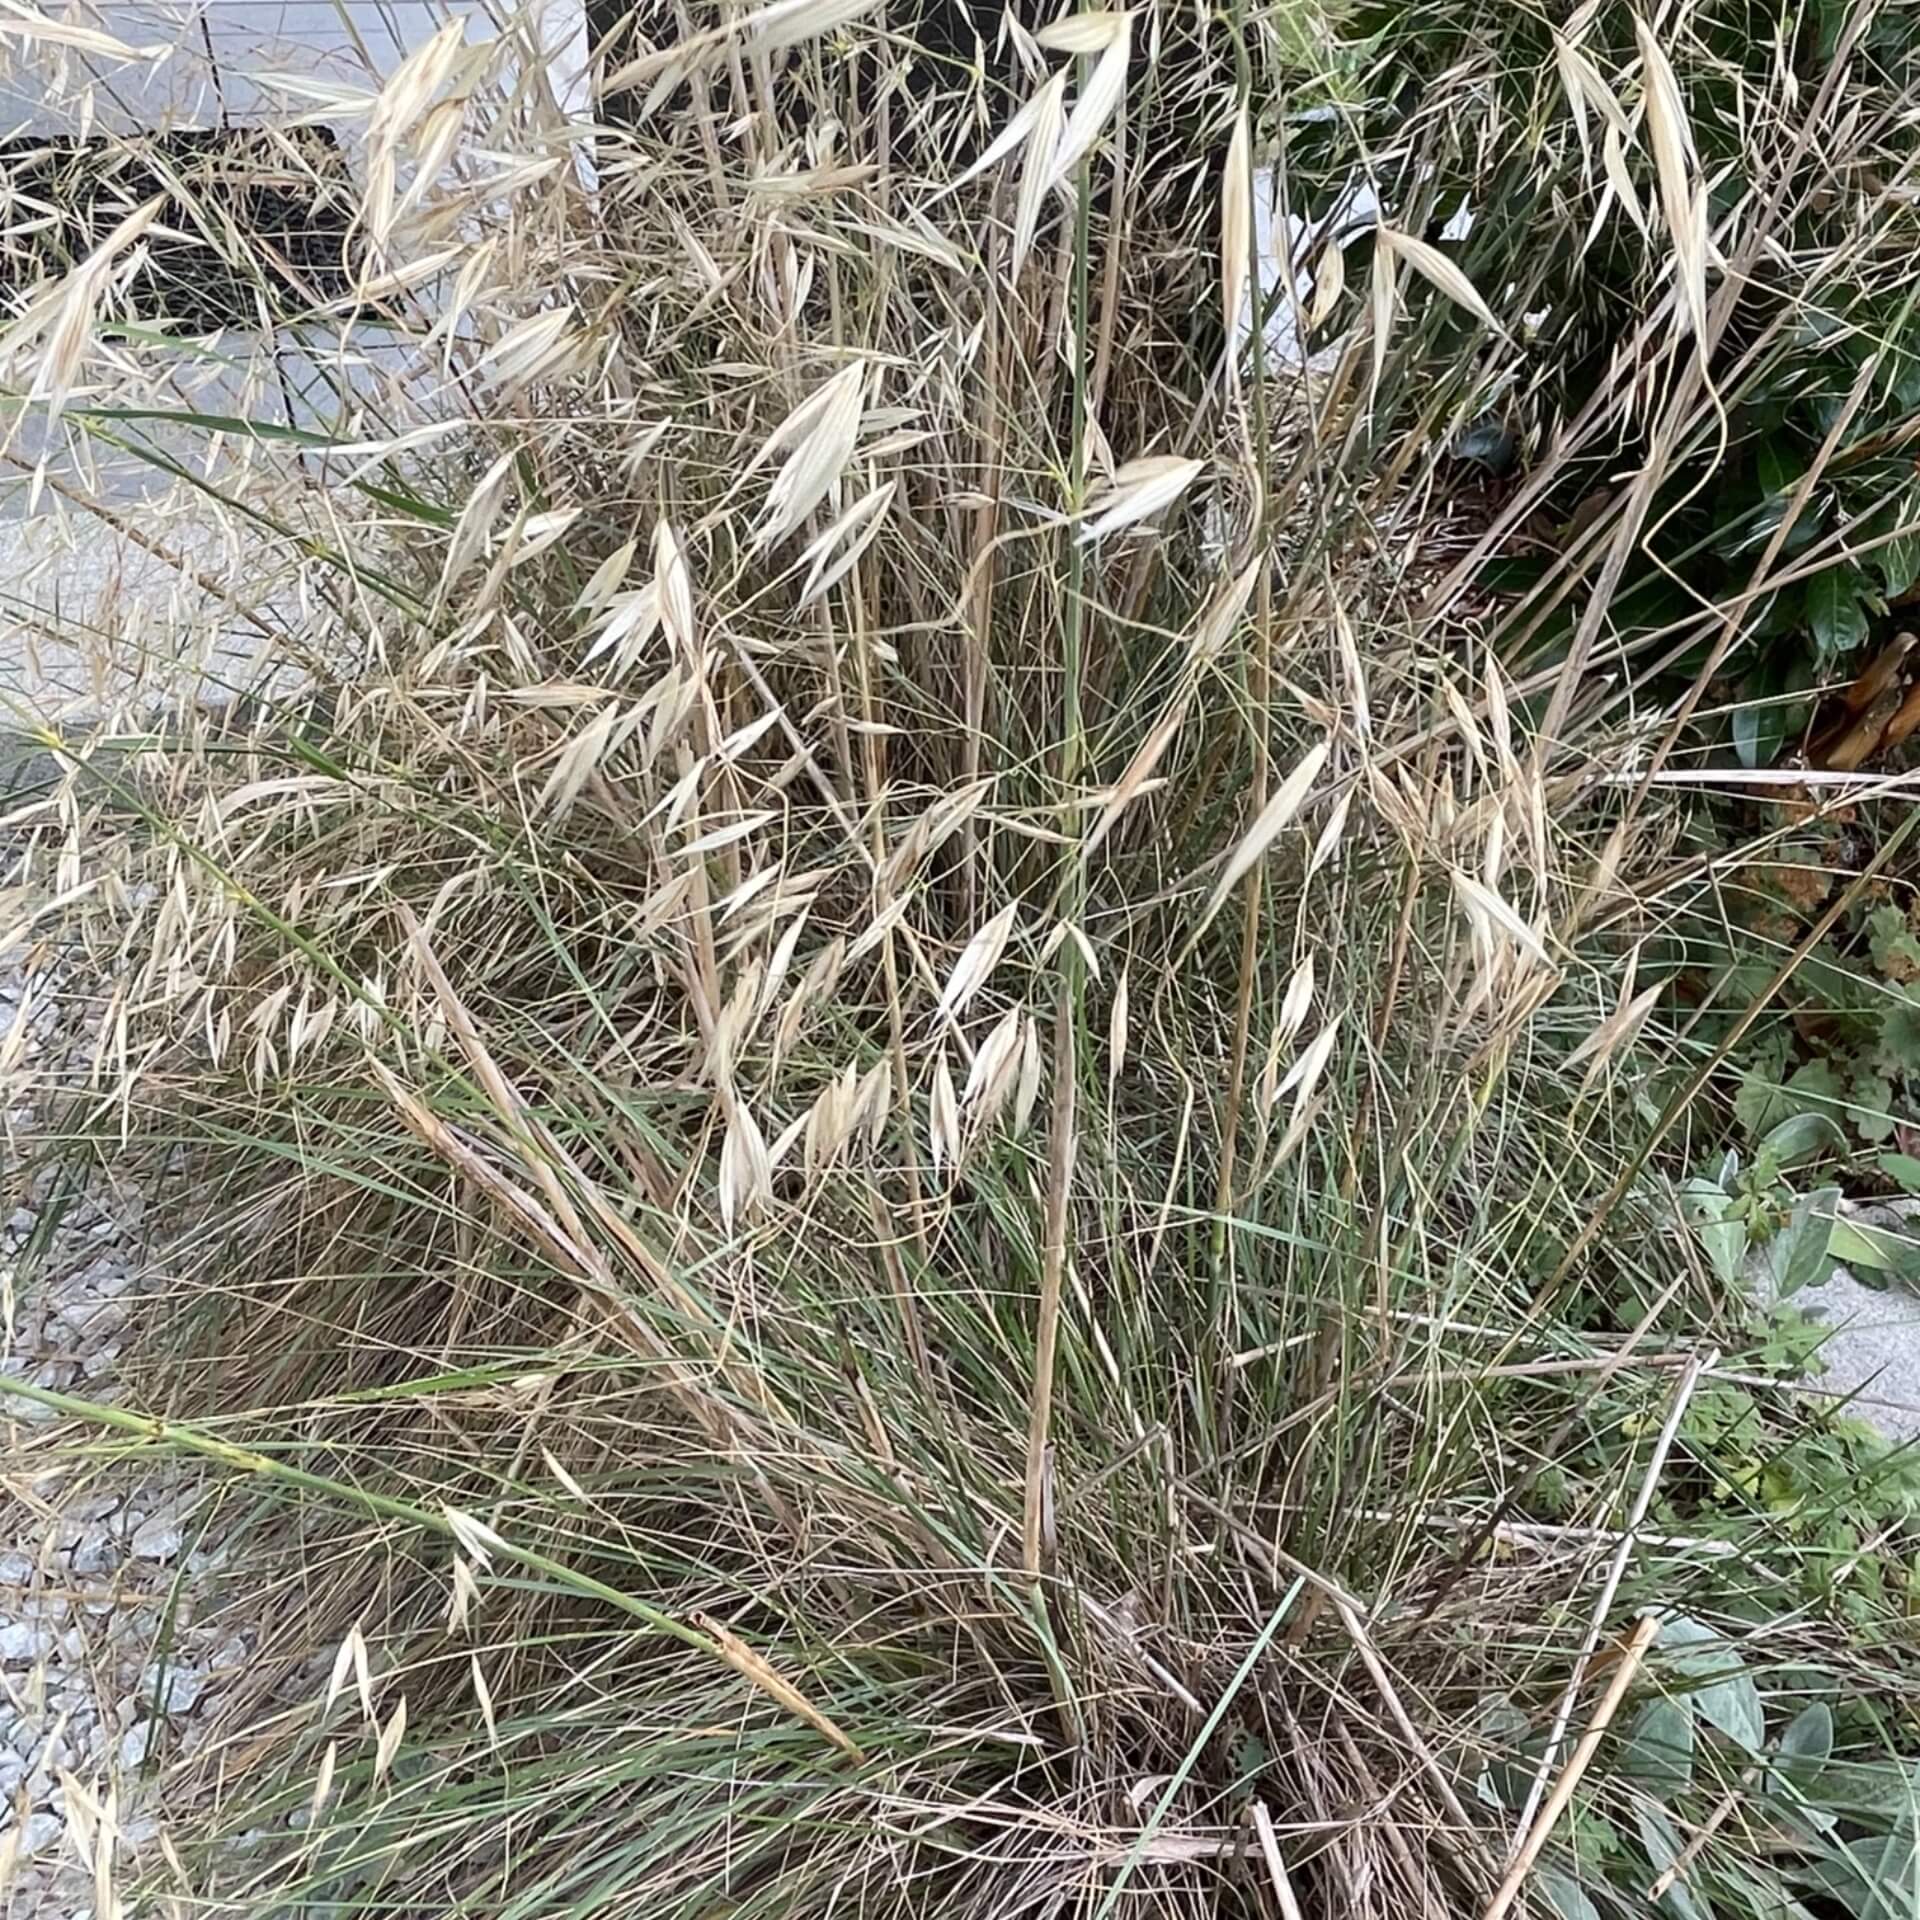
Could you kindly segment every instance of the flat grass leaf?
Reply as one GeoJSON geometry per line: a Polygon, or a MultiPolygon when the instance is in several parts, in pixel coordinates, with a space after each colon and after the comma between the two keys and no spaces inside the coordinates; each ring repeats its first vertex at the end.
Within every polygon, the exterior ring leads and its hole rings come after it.
{"type": "Polygon", "coordinates": [[[1682,1701],[1665,1696],[1649,1700],[1632,1723],[1620,1759],[1621,1770],[1658,1798],[1669,1799],[1689,1789],[1693,1778],[1694,1726],[1692,1713],[1682,1701]]]}
{"type": "Polygon", "coordinates": [[[1890,1152],[1878,1156],[1876,1162],[1878,1169],[1909,1195],[1920,1194],[1920,1160],[1906,1153],[1890,1152]]]}
{"type": "Polygon", "coordinates": [[[1760,1695],[1739,1654],[1720,1633],[1687,1616],[1675,1614],[1661,1624],[1659,1643],[1667,1652],[1669,1667],[1692,1683],[1686,1694],[1696,1712],[1746,1751],[1757,1754],[1764,1743],[1764,1710],[1760,1695]]]}

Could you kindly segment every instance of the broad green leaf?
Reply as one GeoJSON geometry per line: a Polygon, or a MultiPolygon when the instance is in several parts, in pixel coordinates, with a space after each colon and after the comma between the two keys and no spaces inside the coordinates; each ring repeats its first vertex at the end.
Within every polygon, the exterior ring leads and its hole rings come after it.
{"type": "Polygon", "coordinates": [[[1833,1269],[1829,1245],[1839,1195],[1838,1188],[1825,1188],[1797,1199],[1786,1225],[1778,1232],[1768,1248],[1768,1260],[1776,1297],[1786,1299],[1808,1285],[1824,1283],[1833,1269]]]}
{"type": "Polygon", "coordinates": [[[1898,1185],[1908,1194],[1920,1194],[1920,1159],[1904,1153],[1892,1152],[1877,1156],[1876,1163],[1879,1170],[1898,1185]]]}
{"type": "Polygon", "coordinates": [[[1907,1274],[1920,1262],[1920,1250],[1909,1231],[1880,1226],[1855,1219],[1835,1217],[1830,1234],[1828,1252],[1836,1262],[1876,1273],[1907,1274]]]}
{"type": "Polygon", "coordinates": [[[1534,1871],[1533,1886],[1544,1902],[1560,1920],[1602,1920],[1599,1910],[1572,1876],[1556,1867],[1540,1866],[1534,1871]]]}
{"type": "Polygon", "coordinates": [[[1843,1845],[1811,1867],[1810,1877],[1845,1908],[1854,1920],[1910,1920],[1920,1909],[1920,1868],[1915,1839],[1909,1834],[1862,1838],[1843,1845]]]}
{"type": "Polygon", "coordinates": [[[1850,566],[1828,568],[1807,583],[1806,604],[1809,627],[1823,663],[1832,664],[1863,645],[1868,636],[1868,620],[1858,598],[1859,576],[1850,566]]]}
{"type": "Polygon", "coordinates": [[[1658,1798],[1669,1799],[1686,1790],[1692,1782],[1694,1742],[1693,1715],[1682,1701],[1665,1696],[1650,1700],[1635,1718],[1620,1758],[1620,1770],[1658,1798]]]}
{"type": "MultiPolygon", "coordinates": [[[[1682,1851],[1682,1842],[1664,1811],[1650,1800],[1637,1795],[1634,1806],[1634,1818],[1647,1860],[1657,1876],[1675,1865],[1682,1851]]],[[[1662,1909],[1678,1916],[1678,1920],[1710,1920],[1710,1910],[1683,1880],[1677,1880],[1660,1902],[1662,1909]]]]}
{"type": "Polygon", "coordinates": [[[1746,1219],[1732,1215],[1733,1200],[1718,1183],[1700,1176],[1685,1183],[1680,1192],[1681,1214],[1694,1231],[1718,1277],[1728,1285],[1738,1280],[1749,1238],[1746,1219]]]}
{"type": "Polygon", "coordinates": [[[1776,1168],[1784,1170],[1824,1152],[1844,1153],[1847,1148],[1846,1136],[1830,1116],[1820,1113],[1802,1113],[1790,1117],[1773,1126],[1758,1143],[1755,1155],[1770,1155],[1776,1168]]]}
{"type": "Polygon", "coordinates": [[[1736,756],[1743,768],[1752,769],[1771,766],[1785,740],[1786,708],[1778,701],[1744,703],[1734,711],[1731,723],[1731,735],[1736,756]]]}
{"type": "Polygon", "coordinates": [[[1784,1731],[1778,1748],[1783,1758],[1818,1763],[1826,1761],[1832,1753],[1834,1726],[1832,1711],[1825,1702],[1815,1702],[1797,1715],[1784,1731]]]}
{"type": "Polygon", "coordinates": [[[1757,1688],[1737,1653],[1717,1631],[1685,1615],[1674,1615],[1662,1624],[1659,1644],[1667,1651],[1671,1668],[1694,1683],[1687,1694],[1696,1712],[1747,1752],[1758,1752],[1764,1741],[1764,1708],[1757,1688]]]}

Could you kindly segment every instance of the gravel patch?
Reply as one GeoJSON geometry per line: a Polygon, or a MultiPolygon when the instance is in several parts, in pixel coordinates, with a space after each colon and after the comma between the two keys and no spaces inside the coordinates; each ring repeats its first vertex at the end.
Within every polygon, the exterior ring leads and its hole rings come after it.
{"type": "MultiPolygon", "coordinates": [[[[122,1910],[116,1887],[163,1864],[159,1810],[169,1767],[204,1741],[224,1686],[243,1675],[251,1649],[229,1626],[201,1622],[218,1558],[196,1513],[200,1482],[188,1470],[130,1479],[78,1454],[75,1430],[50,1409],[11,1396],[0,1402],[5,1511],[0,1520],[0,1908],[13,1920],[104,1920],[122,1910]]],[[[0,1371],[50,1389],[110,1403],[123,1339],[148,1287],[141,1194],[102,1175],[76,1193],[70,1176],[48,1168],[22,1183],[42,1095],[91,1053],[87,1022],[62,1011],[86,999],[64,978],[58,951],[29,939],[0,957],[0,1082],[9,1184],[0,1241],[0,1371]]],[[[0,889],[32,900],[48,890],[12,852],[0,889]]]]}

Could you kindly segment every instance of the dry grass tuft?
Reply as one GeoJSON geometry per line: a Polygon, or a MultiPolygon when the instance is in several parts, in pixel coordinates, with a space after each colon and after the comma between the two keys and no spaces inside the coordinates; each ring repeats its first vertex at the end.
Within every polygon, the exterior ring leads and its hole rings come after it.
{"type": "MultiPolygon", "coordinates": [[[[514,1914],[1479,1913],[1495,1903],[1527,1825],[1485,1780],[1524,1767],[1531,1817],[1604,1707],[1605,1656],[1655,1603],[1725,1617],[1727,1552],[1639,1537],[1673,1429],[1730,1316],[1668,1232],[1628,1058],[1696,1061],[1632,957],[1711,886],[1656,787],[1622,790],[1663,665],[1606,651],[1603,579],[1569,649],[1533,645],[1541,601],[1492,603],[1474,566],[1562,474],[1650,420],[1655,464],[1705,444],[1734,378],[1702,357],[1780,210],[1750,205],[1716,242],[1678,102],[1687,50],[1628,76],[1569,38],[1541,52],[1556,123],[1530,163],[1589,222],[1622,168],[1659,193],[1636,357],[1471,525],[1447,444],[1533,379],[1531,249],[1473,276],[1429,237],[1428,172],[1518,128],[1463,123],[1493,83],[1470,61],[1371,157],[1383,203],[1370,275],[1316,238],[1313,363],[1218,334],[1261,273],[1259,196],[1306,192],[1289,156],[1380,77],[1322,21],[1092,15],[902,77],[913,42],[890,12],[787,0],[624,59],[629,124],[591,132],[557,114],[519,23],[484,49],[436,38],[365,104],[350,287],[255,360],[125,327],[133,230],[28,304],[5,345],[15,389],[60,411],[14,449],[76,513],[75,465],[107,453],[180,490],[146,522],[200,643],[226,645],[244,608],[247,697],[157,713],[129,702],[20,827],[104,874],[90,931],[113,984],[71,1138],[144,1161],[178,1221],[148,1377],[165,1421],[115,1420],[133,1442],[205,1457],[210,1520],[248,1543],[232,1604],[268,1622],[263,1658],[170,1790],[222,1838],[189,1871],[213,1910],[514,1914]],[[1567,1524],[1511,1531],[1573,1434],[1605,1445],[1567,1524]]],[[[1827,95],[1747,103],[1780,175],[1877,127],[1827,95]]],[[[1754,1662],[1855,1658],[1830,1620],[1758,1627],[1754,1662]]],[[[1592,523],[1586,555],[1631,548],[1653,483],[1592,523]]]]}

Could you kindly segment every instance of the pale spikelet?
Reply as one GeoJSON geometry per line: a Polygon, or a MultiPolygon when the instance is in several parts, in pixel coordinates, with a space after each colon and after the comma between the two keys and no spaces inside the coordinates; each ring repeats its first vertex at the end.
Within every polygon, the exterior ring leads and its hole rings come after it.
{"type": "Polygon", "coordinates": [[[1397,310],[1397,255],[1391,247],[1376,243],[1372,256],[1370,300],[1371,350],[1369,405],[1377,398],[1380,377],[1384,370],[1397,310]]]}
{"type": "Polygon", "coordinates": [[[467,1631],[472,1607],[478,1597],[478,1586],[470,1563],[462,1556],[456,1555],[452,1562],[450,1574],[450,1596],[445,1622],[446,1630],[450,1635],[467,1631]]]}
{"type": "Polygon", "coordinates": [[[1693,142],[1677,80],[1663,50],[1645,20],[1635,16],[1635,33],[1642,63],[1647,127],[1653,151],[1663,212],[1674,251],[1677,292],[1695,338],[1704,345],[1706,330],[1706,287],[1707,243],[1704,189],[1696,189],[1693,177],[1693,142]]]}
{"type": "Polygon", "coordinates": [[[317,1766],[308,1805],[309,1821],[318,1820],[330,1797],[338,1761],[338,1742],[329,1741],[323,1751],[317,1766]]]}
{"type": "Polygon", "coordinates": [[[1131,13],[1108,16],[1117,23],[1074,107],[1073,113],[1060,137],[1045,185],[1050,188],[1063,182],[1095,144],[1124,95],[1130,54],[1132,23],[1131,13]]]}
{"type": "Polygon", "coordinates": [[[653,89],[641,112],[645,118],[669,97],[682,79],[724,58],[731,39],[768,54],[825,35],[860,18],[877,4],[879,0],[774,0],[772,4],[743,15],[725,27],[699,33],[682,42],[640,57],[607,77],[600,89],[603,98],[653,81],[653,89]]]}
{"type": "Polygon", "coordinates": [[[497,1755],[500,1751],[496,1712],[493,1697],[476,1654],[470,1654],[470,1679],[476,1703],[479,1708],[486,1731],[489,1748],[497,1755]]]}
{"type": "Polygon", "coordinates": [[[1456,867],[1451,874],[1454,891],[1473,922],[1537,960],[1547,963],[1549,956],[1541,937],[1500,894],[1456,867]]]}
{"type": "Polygon", "coordinates": [[[686,657],[691,660],[695,654],[696,634],[692,583],[690,572],[677,537],[669,520],[663,516],[656,524],[653,551],[655,596],[665,637],[686,657]]]}
{"type": "Polygon", "coordinates": [[[1372,736],[1372,719],[1367,678],[1354,630],[1344,608],[1336,604],[1333,611],[1333,620],[1343,673],[1347,685],[1349,716],[1355,734],[1364,745],[1372,736]]]}
{"type": "Polygon", "coordinates": [[[384,1778],[399,1750],[406,1731],[408,1712],[406,1696],[402,1695],[378,1738],[372,1772],[373,1779],[376,1784],[384,1778]]]}
{"type": "Polygon", "coordinates": [[[744,1101],[736,1097],[729,1112],[719,1165],[719,1199],[723,1223],[730,1231],[736,1222],[747,1218],[771,1198],[771,1160],[762,1130],[744,1101]]]}
{"type": "MultiPolygon", "coordinates": [[[[961,188],[1022,146],[1033,134],[1046,110],[1047,89],[1043,88],[1027,100],[976,159],[964,170],[930,196],[926,204],[929,208],[942,197],[961,188]]],[[[1053,140],[1057,144],[1058,126],[1056,121],[1053,140]]],[[[1064,92],[1064,76],[1059,85],[1064,92]]],[[[1046,151],[1049,158],[1052,150],[1050,145],[1046,151]]]]}
{"type": "Polygon", "coordinates": [[[1311,334],[1318,331],[1331,317],[1345,291],[1346,275],[1343,247],[1337,237],[1330,239],[1323,245],[1314,271],[1312,293],[1306,316],[1307,332],[1311,334]]]}
{"type": "Polygon", "coordinates": [[[780,444],[792,443],[792,451],[770,490],[755,543],[763,548],[773,546],[799,526],[836,483],[859,437],[862,415],[862,398],[866,369],[860,362],[845,367],[783,423],[774,439],[780,444]]]}
{"type": "Polygon", "coordinates": [[[1471,709],[1450,679],[1443,679],[1441,684],[1443,698],[1460,736],[1484,774],[1488,766],[1487,754],[1479,725],[1471,709]]]}
{"type": "Polygon", "coordinates": [[[1276,1151],[1276,1161],[1283,1161],[1296,1149],[1310,1123],[1312,1102],[1331,1055],[1342,1024],[1337,1014],[1317,1035],[1281,1082],[1276,1094],[1276,1102],[1290,1091],[1294,1092],[1294,1101],[1286,1130],[1276,1151]]]}
{"type": "Polygon", "coordinates": [[[512,392],[542,380],[555,378],[574,364],[584,340],[575,326],[575,309],[569,305],[538,313],[514,327],[481,357],[481,372],[487,385],[501,392],[512,392]]]}
{"type": "Polygon", "coordinates": [[[721,1623],[707,1614],[692,1614],[690,1623],[712,1638],[723,1659],[754,1686],[787,1711],[804,1721],[855,1762],[864,1758],[859,1747],[831,1719],[817,1708],[790,1682],[721,1623]]]}
{"type": "Polygon", "coordinates": [[[1108,1043],[1108,1072],[1110,1080],[1118,1080],[1124,1068],[1128,1051],[1130,996],[1130,969],[1123,966],[1116,982],[1109,1020],[1108,1043]]]}
{"type": "Polygon", "coordinates": [[[577,610],[596,614],[605,607],[622,585],[637,551],[637,540],[629,538],[598,564],[574,603],[577,610]]]}
{"type": "Polygon", "coordinates": [[[1324,866],[1337,859],[1357,788],[1349,784],[1332,808],[1312,849],[1306,866],[1306,875],[1309,879],[1324,866]]]}
{"type": "Polygon", "coordinates": [[[460,1545],[475,1563],[485,1570],[491,1567],[493,1554],[504,1549],[506,1543],[495,1530],[471,1514],[450,1505],[443,1505],[441,1510],[449,1528],[460,1545]]]}
{"type": "Polygon", "coordinates": [[[1132,10],[1087,9],[1064,17],[1039,28],[1031,36],[1033,45],[1044,50],[1085,56],[1102,52],[1130,29],[1132,10]]]}
{"type": "Polygon", "coordinates": [[[1614,1008],[1562,1062],[1562,1071],[1569,1071],[1584,1061],[1589,1065],[1580,1085],[1583,1093],[1633,1041],[1668,985],[1664,980],[1635,993],[1639,948],[1635,948],[1624,967],[1614,1008]]]}
{"type": "Polygon", "coordinates": [[[1301,1029],[1312,1004],[1315,986],[1315,960],[1310,952],[1295,968],[1283,996],[1275,1035],[1284,1043],[1290,1043],[1301,1029]]]}
{"type": "Polygon", "coordinates": [[[1052,178],[1053,159],[1060,145],[1067,75],[1063,70],[1047,82],[1038,95],[1033,119],[1025,134],[1026,156],[1016,199],[1009,267],[1009,279],[1017,280],[1032,246],[1052,178]]]}
{"type": "Polygon", "coordinates": [[[1230,335],[1239,323],[1246,286],[1252,230],[1252,177],[1249,117],[1244,103],[1237,113],[1222,170],[1221,187],[1221,293],[1224,324],[1230,335]]]}
{"type": "Polygon", "coordinates": [[[976,931],[958,957],[940,994],[937,1010],[942,1019],[957,1019],[998,965],[1017,920],[1019,903],[1014,901],[976,931]]]}
{"type": "Polygon", "coordinates": [[[1649,233],[1648,218],[1640,203],[1637,189],[1627,162],[1623,136],[1610,125],[1604,132],[1602,144],[1603,161],[1611,197],[1620,204],[1638,231],[1644,236],[1649,233]]]}
{"type": "Polygon", "coordinates": [[[1109,485],[1089,503],[1088,512],[1096,516],[1080,530],[1079,539],[1084,542],[1094,541],[1153,515],[1177,500],[1207,465],[1203,460],[1155,455],[1129,461],[1116,470],[1109,485]]]}
{"type": "Polygon", "coordinates": [[[163,43],[135,47],[101,31],[71,22],[51,19],[19,0],[8,0],[0,10],[0,39],[15,38],[34,43],[68,47],[97,58],[133,62],[156,62],[166,59],[173,49],[163,43]]]}
{"type": "Polygon", "coordinates": [[[336,1653],[324,1697],[324,1707],[330,1708],[342,1690],[349,1674],[353,1677],[365,1716],[370,1722],[374,1719],[368,1656],[362,1628],[357,1622],[343,1639],[336,1653]]]}
{"type": "Polygon", "coordinates": [[[1015,1092],[1013,1123],[1015,1133],[1024,1132],[1032,1116],[1042,1082],[1043,1058],[1037,1022],[1028,1016],[1023,1023],[1020,1072],[1015,1092]]]}
{"type": "Polygon", "coordinates": [[[37,293],[11,327],[0,338],[0,368],[7,368],[26,352],[38,350],[29,398],[46,404],[49,422],[59,419],[95,337],[98,304],[116,260],[151,228],[166,204],[158,196],[126,215],[91,253],[59,281],[37,293]]]}
{"type": "Polygon", "coordinates": [[[1194,938],[1211,922],[1236,885],[1261,858],[1302,807],[1327,758],[1328,748],[1324,740],[1309,750],[1272,795],[1232,853],[1195,930],[1194,938]]]}
{"type": "Polygon", "coordinates": [[[468,567],[485,552],[498,514],[514,472],[515,456],[511,451],[492,463],[470,494],[448,543],[438,590],[440,605],[468,567]]]}
{"type": "Polygon", "coordinates": [[[621,709],[610,701],[563,746],[536,801],[536,807],[555,821],[563,820],[595,771],[610,742],[621,709]]]}
{"type": "Polygon", "coordinates": [[[804,608],[823,596],[853,567],[883,529],[886,512],[897,490],[898,482],[889,480],[870,489],[842,512],[837,519],[804,550],[798,563],[809,567],[797,604],[804,608]]]}
{"type": "Polygon", "coordinates": [[[1019,1066],[1023,1011],[1017,1007],[1009,1009],[978,1049],[960,1097],[961,1107],[981,1126],[988,1124],[1013,1089],[1019,1066]]]}
{"type": "Polygon", "coordinates": [[[1376,243],[1407,262],[1415,271],[1448,299],[1468,312],[1494,332],[1504,334],[1504,330],[1464,272],[1441,250],[1422,240],[1382,225],[1377,231],[1376,243]]]}
{"type": "Polygon", "coordinates": [[[929,1158],[935,1174],[959,1161],[962,1143],[958,1104],[946,1054],[943,1049],[936,1060],[929,1091],[929,1158]]]}

